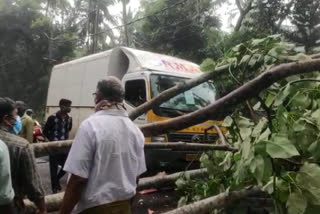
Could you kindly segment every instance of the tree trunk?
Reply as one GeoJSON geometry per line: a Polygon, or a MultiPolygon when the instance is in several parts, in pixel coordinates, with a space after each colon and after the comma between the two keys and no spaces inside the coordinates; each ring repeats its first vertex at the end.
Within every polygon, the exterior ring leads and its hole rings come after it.
{"type": "Polygon", "coordinates": [[[177,95],[178,94],[182,93],[196,86],[214,78],[215,77],[222,74],[223,73],[228,72],[230,65],[225,65],[215,69],[215,71],[204,73],[198,77],[192,79],[187,81],[186,83],[181,83],[160,93],[159,95],[148,102],[145,103],[136,108],[129,113],[130,120],[134,120],[138,117],[154,107],[155,106],[159,105],[177,95]]]}
{"type": "MultiPolygon", "coordinates": [[[[209,144],[191,143],[187,143],[179,142],[177,143],[149,143],[145,144],[145,150],[160,149],[169,149],[183,151],[206,151],[210,150],[223,151],[228,151],[233,152],[238,151],[228,145],[219,145],[209,144]]],[[[35,157],[40,157],[57,154],[68,154],[69,151],[71,147],[73,141],[72,140],[69,140],[65,141],[61,141],[45,143],[32,144],[33,149],[35,154],[35,157]]]]}
{"type": "MultiPolygon", "coordinates": [[[[182,176],[184,175],[192,178],[206,176],[207,174],[207,170],[205,169],[199,169],[197,170],[192,170],[184,172],[180,172],[169,175],[163,175],[159,176],[159,175],[156,176],[143,178],[139,180],[139,184],[137,189],[140,190],[150,188],[159,188],[163,187],[172,186],[174,185],[176,180],[182,176]]],[[[59,210],[60,207],[63,199],[64,193],[64,192],[56,194],[48,195],[45,198],[46,205],[48,213],[49,212],[53,212],[59,210]]],[[[27,211],[26,213],[35,213],[36,207],[33,202],[27,199],[24,200],[24,201],[27,211]]]]}
{"type": "Polygon", "coordinates": [[[211,213],[213,210],[226,207],[227,205],[235,202],[245,198],[249,196],[252,196],[261,193],[260,189],[256,187],[253,188],[248,190],[244,190],[231,192],[227,192],[221,193],[215,196],[187,205],[171,211],[164,213],[167,214],[204,214],[211,213]]]}
{"type": "Polygon", "coordinates": [[[320,59],[314,59],[316,60],[311,60],[291,63],[287,63],[276,66],[267,71],[250,81],[223,97],[219,99],[214,103],[204,108],[188,114],[171,119],[171,120],[153,123],[140,126],[141,131],[144,133],[145,137],[155,136],[166,133],[170,130],[170,131],[183,129],[206,121],[210,118],[216,117],[220,113],[225,110],[246,100],[256,96],[263,90],[267,88],[276,82],[280,80],[289,76],[298,74],[303,73],[308,73],[320,70],[320,59]]]}
{"type": "Polygon", "coordinates": [[[128,32],[127,17],[127,12],[126,8],[127,4],[127,0],[122,0],[123,12],[123,19],[124,31],[124,35],[126,46],[128,47],[130,46],[129,41],[128,32]]]}
{"type": "Polygon", "coordinates": [[[250,11],[252,8],[252,6],[253,0],[249,0],[247,6],[244,8],[242,8],[240,1],[241,0],[236,0],[236,4],[240,12],[240,15],[237,21],[236,25],[234,29],[234,31],[239,31],[242,25],[243,21],[245,17],[250,11]]]}

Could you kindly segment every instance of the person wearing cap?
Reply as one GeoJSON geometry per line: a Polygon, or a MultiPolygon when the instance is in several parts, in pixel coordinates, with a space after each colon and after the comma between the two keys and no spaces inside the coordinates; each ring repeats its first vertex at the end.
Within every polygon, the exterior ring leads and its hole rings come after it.
{"type": "Polygon", "coordinates": [[[19,136],[25,139],[30,143],[33,143],[33,139],[34,123],[33,119],[26,113],[26,104],[22,101],[18,101],[16,102],[18,110],[18,114],[21,118],[22,125],[22,129],[20,133],[19,132],[19,136]]]}

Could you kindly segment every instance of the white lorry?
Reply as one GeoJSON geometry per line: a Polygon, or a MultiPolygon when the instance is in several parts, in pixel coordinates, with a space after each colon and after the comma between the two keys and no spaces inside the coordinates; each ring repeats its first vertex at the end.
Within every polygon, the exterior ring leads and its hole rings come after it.
{"type": "MultiPolygon", "coordinates": [[[[72,100],[72,106],[73,128],[70,136],[73,137],[81,122],[93,113],[94,105],[92,93],[95,92],[97,82],[109,75],[115,76],[122,80],[125,90],[125,105],[128,111],[151,99],[160,93],[176,84],[197,76],[201,74],[199,66],[191,62],[177,58],[169,56],[123,47],[120,47],[111,50],[88,56],[58,65],[53,67],[49,87],[47,99],[46,112],[47,117],[59,109],[58,105],[60,98],[66,98],[72,100]]],[[[176,96],[168,101],[140,116],[133,122],[140,124],[161,121],[203,108],[216,100],[216,90],[212,82],[206,82],[190,90],[176,96]]],[[[204,141],[204,131],[218,121],[210,121],[190,127],[186,129],[164,135],[146,138],[146,143],[151,142],[199,142],[204,141]]],[[[206,136],[207,140],[211,141],[216,138],[216,132],[213,130],[209,130],[206,136]]],[[[194,154],[184,154],[183,159],[189,161],[194,159],[194,154]]]]}

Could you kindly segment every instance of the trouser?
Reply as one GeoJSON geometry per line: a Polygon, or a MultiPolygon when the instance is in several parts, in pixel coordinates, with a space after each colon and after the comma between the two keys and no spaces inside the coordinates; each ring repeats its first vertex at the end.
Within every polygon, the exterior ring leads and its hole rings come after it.
{"type": "Polygon", "coordinates": [[[66,172],[63,169],[65,162],[67,158],[67,155],[50,155],[49,158],[50,171],[51,181],[52,191],[54,192],[58,190],[60,190],[60,179],[64,176],[66,172]],[[60,164],[61,168],[59,172],[58,171],[58,167],[60,164]]]}
{"type": "Polygon", "coordinates": [[[101,205],[95,207],[89,208],[81,212],[80,214],[131,214],[131,202],[130,200],[126,200],[124,201],[118,201],[107,204],[101,205]]]}

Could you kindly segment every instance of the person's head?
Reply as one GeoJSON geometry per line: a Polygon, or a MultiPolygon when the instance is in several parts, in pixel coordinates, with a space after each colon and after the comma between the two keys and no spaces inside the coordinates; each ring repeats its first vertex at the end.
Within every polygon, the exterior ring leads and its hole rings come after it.
{"type": "Polygon", "coordinates": [[[27,109],[26,112],[27,115],[31,117],[32,117],[33,111],[32,109],[27,109]]]}
{"type": "Polygon", "coordinates": [[[67,99],[62,99],[59,101],[59,105],[61,113],[66,114],[71,112],[71,107],[72,101],[67,99]]]}
{"type": "Polygon", "coordinates": [[[96,92],[94,93],[95,97],[95,102],[96,104],[100,102],[102,100],[107,100],[110,102],[120,103],[123,102],[124,96],[124,89],[122,85],[120,80],[118,78],[111,76],[110,76],[105,79],[98,82],[96,92]]]}
{"type": "Polygon", "coordinates": [[[16,105],[18,112],[18,114],[21,118],[23,116],[25,112],[27,107],[25,103],[22,101],[16,101],[16,105]]]}
{"type": "Polygon", "coordinates": [[[17,115],[17,111],[16,104],[12,99],[4,97],[0,97],[0,126],[5,129],[7,130],[11,130],[14,126],[16,122],[17,115]]]}

